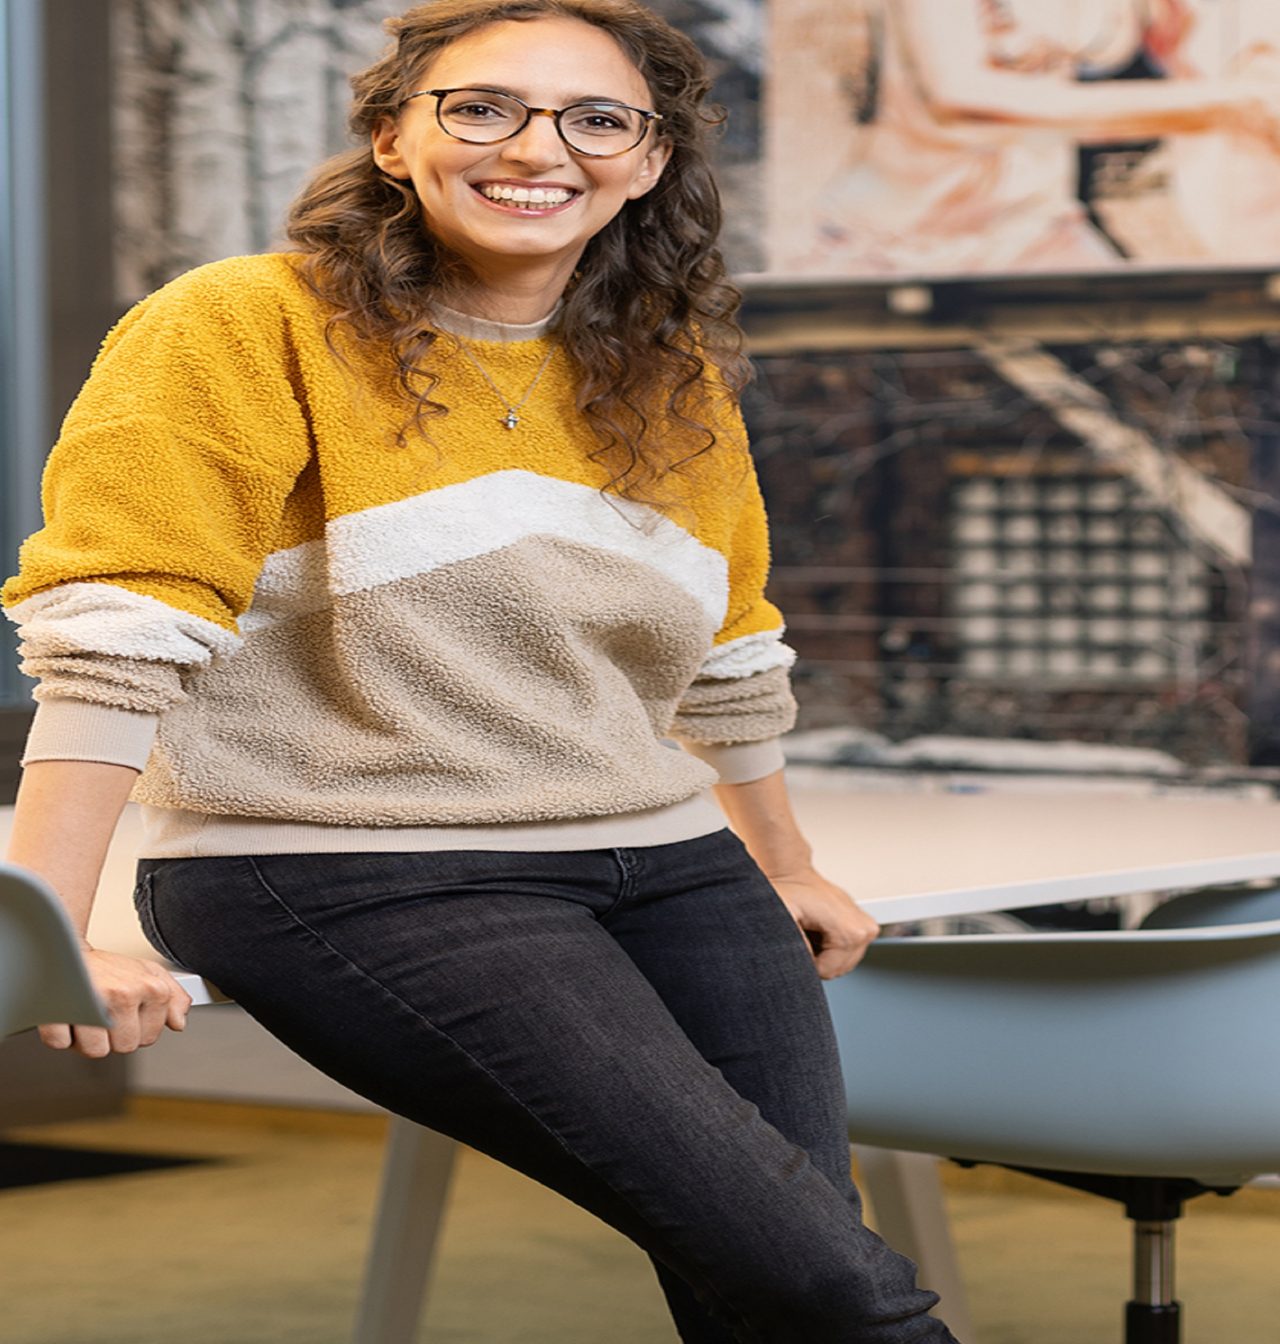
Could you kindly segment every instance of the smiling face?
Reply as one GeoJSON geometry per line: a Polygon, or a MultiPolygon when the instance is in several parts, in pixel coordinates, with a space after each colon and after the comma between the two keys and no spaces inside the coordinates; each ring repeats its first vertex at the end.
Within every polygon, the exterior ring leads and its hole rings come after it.
{"type": "MultiPolygon", "coordinates": [[[[434,96],[409,100],[395,121],[381,124],[372,136],[374,160],[385,173],[414,184],[427,229],[447,248],[464,259],[479,276],[525,268],[567,280],[588,242],[631,200],[642,196],[656,184],[671,150],[651,128],[638,146],[614,158],[591,158],[569,151],[550,116],[534,116],[516,137],[493,144],[469,144],[450,137],[438,123],[434,96]]],[[[653,110],[653,97],[643,76],[610,33],[576,18],[546,17],[532,20],[496,22],[460,38],[442,50],[419,76],[417,88],[483,89],[512,94],[534,107],[560,108],[586,101],[608,101],[653,110]]]]}

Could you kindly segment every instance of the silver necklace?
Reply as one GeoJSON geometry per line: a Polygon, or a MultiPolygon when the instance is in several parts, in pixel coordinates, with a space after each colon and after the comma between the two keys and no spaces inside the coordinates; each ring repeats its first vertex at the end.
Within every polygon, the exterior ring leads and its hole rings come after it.
{"type": "Polygon", "coordinates": [[[479,373],[506,409],[506,413],[501,422],[507,430],[515,430],[520,422],[519,412],[530,399],[557,348],[555,342],[552,343],[525,392],[518,402],[511,403],[480,362],[469,349],[466,342],[459,337],[455,337],[459,348],[479,373]]]}

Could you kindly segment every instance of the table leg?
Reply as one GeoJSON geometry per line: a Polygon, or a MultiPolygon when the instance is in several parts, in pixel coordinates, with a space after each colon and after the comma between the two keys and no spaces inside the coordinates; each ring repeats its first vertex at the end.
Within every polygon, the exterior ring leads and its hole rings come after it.
{"type": "Polygon", "coordinates": [[[870,1203],[876,1230],[893,1247],[917,1263],[921,1285],[941,1295],[937,1312],[962,1344],[977,1344],[958,1264],[938,1172],[938,1159],[930,1155],[851,1145],[864,1192],[870,1203]]]}
{"type": "Polygon", "coordinates": [[[392,1117],[363,1289],[353,1336],[353,1344],[415,1344],[457,1147],[455,1141],[400,1117],[392,1117]]]}

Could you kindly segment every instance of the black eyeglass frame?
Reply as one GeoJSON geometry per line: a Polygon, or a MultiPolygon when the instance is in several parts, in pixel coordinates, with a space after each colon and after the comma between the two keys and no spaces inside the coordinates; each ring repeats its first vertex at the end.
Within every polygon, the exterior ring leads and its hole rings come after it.
{"type": "Polygon", "coordinates": [[[406,96],[404,103],[423,96],[436,97],[436,120],[445,134],[462,143],[475,144],[498,144],[514,138],[522,133],[534,116],[548,116],[552,118],[558,135],[570,152],[585,157],[605,159],[628,153],[643,142],[653,124],[664,119],[660,113],[609,100],[591,100],[575,103],[561,109],[533,107],[517,96],[502,90],[468,86],[461,88],[433,89],[421,90],[406,96]],[[494,95],[510,100],[525,109],[525,116],[520,125],[506,135],[489,140],[473,140],[459,135],[445,125],[442,114],[443,100],[447,94],[471,92],[494,95]],[[578,148],[566,136],[561,123],[562,115],[576,108],[614,108],[633,112],[644,118],[640,134],[635,141],[624,149],[601,153],[596,153],[578,148]]]}

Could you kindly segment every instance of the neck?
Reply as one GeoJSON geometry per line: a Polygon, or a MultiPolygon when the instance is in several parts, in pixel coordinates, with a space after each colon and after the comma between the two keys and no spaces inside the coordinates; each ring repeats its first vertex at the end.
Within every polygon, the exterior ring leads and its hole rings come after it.
{"type": "Polygon", "coordinates": [[[471,267],[471,273],[442,296],[444,303],[455,311],[491,321],[523,325],[540,321],[553,311],[561,299],[573,272],[574,264],[556,261],[535,268],[527,265],[508,269],[471,267]]]}

